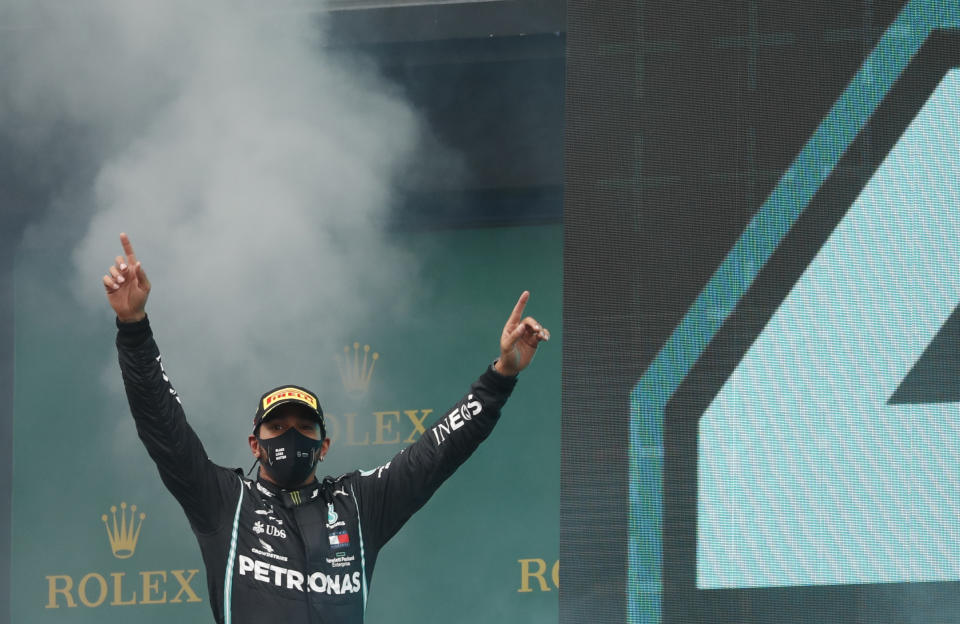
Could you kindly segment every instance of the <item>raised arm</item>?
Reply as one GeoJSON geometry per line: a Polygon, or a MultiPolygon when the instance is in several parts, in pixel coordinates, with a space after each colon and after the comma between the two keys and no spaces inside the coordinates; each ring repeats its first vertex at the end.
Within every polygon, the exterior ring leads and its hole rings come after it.
{"type": "Polygon", "coordinates": [[[418,441],[398,454],[388,463],[374,470],[361,472],[358,482],[360,511],[365,533],[379,547],[392,537],[414,512],[423,506],[444,481],[464,462],[490,433],[498,420],[502,408],[516,384],[517,374],[529,365],[540,343],[549,339],[549,332],[531,317],[522,317],[530,293],[524,291],[509,317],[501,335],[499,359],[472,384],[467,394],[427,429],[418,441]]]}
{"type": "Polygon", "coordinates": [[[200,532],[211,532],[220,526],[224,497],[218,484],[218,472],[230,472],[211,464],[200,441],[186,420],[180,400],[164,368],[145,311],[145,306],[150,290],[150,284],[126,234],[120,234],[124,255],[116,257],[114,263],[103,277],[107,298],[117,317],[117,350],[126,393],[139,436],[157,467],[164,484],[180,503],[194,528],[200,532]]]}

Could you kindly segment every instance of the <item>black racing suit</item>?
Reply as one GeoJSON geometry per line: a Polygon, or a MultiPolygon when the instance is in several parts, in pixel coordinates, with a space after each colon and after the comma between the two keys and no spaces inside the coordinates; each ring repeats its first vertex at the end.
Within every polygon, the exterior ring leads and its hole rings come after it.
{"type": "Polygon", "coordinates": [[[355,471],[336,478],[328,477],[295,491],[285,491],[263,480],[251,481],[242,477],[242,471],[222,467],[210,462],[198,437],[186,421],[180,400],[165,372],[147,319],[136,323],[118,323],[117,348],[126,391],[138,434],[157,466],[162,480],[183,508],[198,541],[205,564],[210,603],[217,623],[356,624],[363,622],[365,605],[375,563],[382,547],[490,433],[516,380],[489,369],[471,386],[469,393],[421,436],[419,440],[396,455],[390,462],[372,471],[355,471]]]}

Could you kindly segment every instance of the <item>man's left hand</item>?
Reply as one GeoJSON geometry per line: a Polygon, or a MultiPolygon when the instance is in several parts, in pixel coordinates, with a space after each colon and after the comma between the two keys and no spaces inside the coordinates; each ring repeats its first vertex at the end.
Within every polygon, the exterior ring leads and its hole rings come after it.
{"type": "Polygon", "coordinates": [[[530,295],[529,291],[524,291],[519,299],[505,325],[501,336],[500,345],[501,354],[494,367],[497,372],[506,376],[514,376],[527,367],[533,358],[540,342],[549,340],[551,333],[532,317],[521,317],[530,295]]]}

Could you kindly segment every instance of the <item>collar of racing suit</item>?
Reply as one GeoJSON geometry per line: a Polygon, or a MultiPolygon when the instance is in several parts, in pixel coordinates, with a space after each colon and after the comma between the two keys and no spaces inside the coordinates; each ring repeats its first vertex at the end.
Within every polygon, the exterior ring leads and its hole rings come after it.
{"type": "Polygon", "coordinates": [[[258,476],[256,483],[261,493],[277,500],[286,508],[291,508],[322,500],[328,503],[332,500],[327,486],[325,478],[323,482],[315,480],[302,487],[294,490],[286,490],[258,476]]]}

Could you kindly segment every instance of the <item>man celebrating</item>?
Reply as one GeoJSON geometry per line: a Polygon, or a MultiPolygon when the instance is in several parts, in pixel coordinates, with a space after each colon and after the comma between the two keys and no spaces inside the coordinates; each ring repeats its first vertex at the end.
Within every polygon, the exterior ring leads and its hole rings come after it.
{"type": "Polygon", "coordinates": [[[126,234],[120,234],[124,255],[118,256],[103,279],[109,303],[117,315],[119,363],[138,434],[158,468],[162,480],[181,505],[199,542],[206,570],[211,607],[217,623],[361,623],[375,563],[380,549],[490,433],[516,382],[516,375],[530,363],[540,342],[549,339],[549,332],[531,317],[521,317],[530,293],[522,293],[501,334],[499,358],[473,384],[467,394],[419,440],[376,469],[317,479],[313,471],[329,450],[322,408],[315,393],[299,386],[283,385],[264,393],[257,404],[248,445],[261,466],[256,481],[243,478],[243,472],[212,464],[185,416],[178,396],[165,371],[144,309],[151,286],[126,234]]]}

